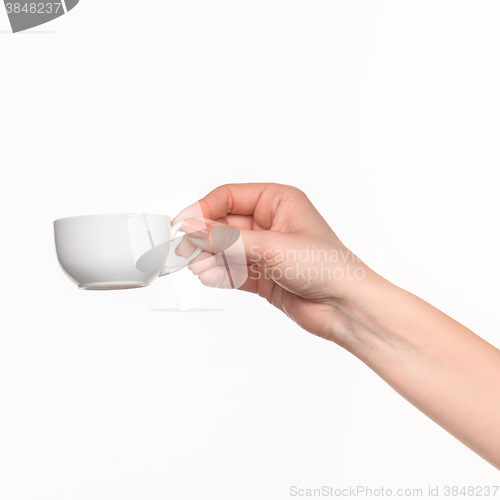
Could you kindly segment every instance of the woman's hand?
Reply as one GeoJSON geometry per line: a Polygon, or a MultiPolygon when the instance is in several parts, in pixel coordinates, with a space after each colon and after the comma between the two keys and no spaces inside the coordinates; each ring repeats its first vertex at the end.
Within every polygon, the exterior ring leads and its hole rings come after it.
{"type": "Polygon", "coordinates": [[[174,219],[173,223],[184,220],[185,235],[176,252],[187,259],[197,245],[205,250],[189,264],[189,268],[205,285],[224,288],[233,286],[236,280],[238,289],[259,294],[309,332],[340,343],[345,332],[342,326],[348,318],[342,317],[342,302],[356,290],[356,283],[365,278],[369,269],[351,252],[343,244],[302,191],[292,186],[270,183],[226,184],[215,189],[197,203],[185,209],[174,219]],[[242,245],[233,245],[240,237],[242,245]]]}
{"type": "Polygon", "coordinates": [[[500,351],[465,327],[423,300],[389,282],[370,269],[346,248],[304,194],[295,187],[277,184],[229,184],[217,188],[197,203],[183,210],[173,222],[185,219],[186,235],[177,250],[187,259],[197,245],[205,251],[188,265],[204,284],[211,286],[229,286],[236,281],[239,289],[259,294],[309,332],[334,341],[358,357],[406,399],[449,432],[496,467],[500,469],[500,351]],[[240,251],[234,251],[240,239],[243,244],[240,251]],[[228,266],[233,278],[226,273],[228,266]]]}

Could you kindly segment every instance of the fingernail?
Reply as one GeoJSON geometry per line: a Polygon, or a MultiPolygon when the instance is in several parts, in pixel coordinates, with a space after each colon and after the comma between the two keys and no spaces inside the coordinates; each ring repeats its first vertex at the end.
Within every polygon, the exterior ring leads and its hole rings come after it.
{"type": "Polygon", "coordinates": [[[190,218],[191,219],[185,219],[183,225],[184,232],[191,237],[200,239],[204,238],[208,236],[208,229],[205,223],[199,220],[190,218]]]}

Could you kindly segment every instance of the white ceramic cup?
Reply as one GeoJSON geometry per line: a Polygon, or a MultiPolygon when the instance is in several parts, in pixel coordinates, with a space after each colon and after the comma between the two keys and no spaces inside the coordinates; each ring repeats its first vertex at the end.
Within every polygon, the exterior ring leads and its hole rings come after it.
{"type": "Polygon", "coordinates": [[[78,216],[58,219],[54,221],[54,229],[56,252],[61,267],[71,280],[82,290],[110,290],[146,287],[159,276],[170,274],[183,268],[202,251],[199,247],[190,257],[179,264],[168,267],[166,265],[170,244],[179,230],[183,229],[183,220],[171,227],[171,219],[168,215],[140,213],[136,214],[107,214],[78,216]]]}

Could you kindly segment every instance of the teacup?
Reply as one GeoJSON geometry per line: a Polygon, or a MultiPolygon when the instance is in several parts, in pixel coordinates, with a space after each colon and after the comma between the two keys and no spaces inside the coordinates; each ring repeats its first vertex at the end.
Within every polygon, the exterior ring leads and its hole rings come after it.
{"type": "Polygon", "coordinates": [[[110,290],[136,288],[147,286],[158,277],[173,273],[183,268],[202,251],[199,247],[189,258],[174,266],[166,266],[170,245],[178,231],[183,229],[183,220],[171,227],[171,219],[168,215],[136,213],[138,214],[107,214],[75,216],[54,220],[54,229],[56,252],[60,265],[69,278],[82,290],[110,290]]]}

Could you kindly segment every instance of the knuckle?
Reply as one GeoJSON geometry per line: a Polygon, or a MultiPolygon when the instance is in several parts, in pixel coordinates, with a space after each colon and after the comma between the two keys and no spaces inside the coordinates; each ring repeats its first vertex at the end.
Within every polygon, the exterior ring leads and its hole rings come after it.
{"type": "Polygon", "coordinates": [[[284,185],[286,188],[289,194],[294,194],[302,197],[306,197],[306,195],[304,191],[297,187],[293,185],[284,185]]]}

